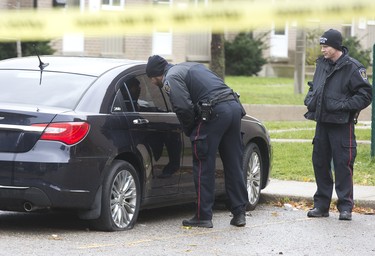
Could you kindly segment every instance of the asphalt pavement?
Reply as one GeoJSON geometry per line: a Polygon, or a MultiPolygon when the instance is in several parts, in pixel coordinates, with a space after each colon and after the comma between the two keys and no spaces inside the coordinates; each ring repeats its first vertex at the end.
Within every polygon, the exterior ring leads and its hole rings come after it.
{"type": "MultiPolygon", "coordinates": [[[[283,180],[271,179],[267,187],[262,191],[261,196],[261,200],[264,202],[278,201],[287,198],[294,201],[298,201],[303,200],[309,202],[313,202],[313,196],[316,190],[316,184],[313,182],[307,182],[289,181],[283,180]]],[[[370,208],[375,209],[375,186],[370,186],[354,185],[354,195],[355,206],[366,207],[370,208]]],[[[333,199],[338,199],[336,194],[334,191],[333,195],[333,199]]]]}

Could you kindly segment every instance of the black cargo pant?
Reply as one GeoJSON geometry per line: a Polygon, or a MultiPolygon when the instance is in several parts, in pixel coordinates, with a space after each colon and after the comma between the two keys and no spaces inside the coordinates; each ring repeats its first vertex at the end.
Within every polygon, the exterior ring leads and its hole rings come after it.
{"type": "Polygon", "coordinates": [[[242,110],[240,104],[233,100],[218,103],[213,109],[210,121],[201,121],[194,129],[190,137],[192,142],[193,156],[193,170],[195,186],[197,194],[197,207],[196,218],[204,220],[212,220],[212,209],[215,197],[215,163],[218,150],[223,163],[225,177],[225,186],[226,192],[231,204],[231,211],[234,215],[245,211],[245,207],[248,201],[248,197],[242,164],[243,154],[243,145],[241,133],[241,118],[242,110]]]}
{"type": "Polygon", "coordinates": [[[312,158],[316,182],[317,186],[317,190],[314,196],[314,207],[320,208],[324,210],[329,210],[334,184],[336,192],[338,198],[337,207],[339,211],[347,211],[351,212],[353,208],[353,167],[356,154],[356,142],[354,130],[354,123],[342,124],[336,124],[322,123],[318,122],[316,126],[315,136],[313,142],[313,151],[312,158]],[[334,181],[332,171],[334,172],[334,181]]]}

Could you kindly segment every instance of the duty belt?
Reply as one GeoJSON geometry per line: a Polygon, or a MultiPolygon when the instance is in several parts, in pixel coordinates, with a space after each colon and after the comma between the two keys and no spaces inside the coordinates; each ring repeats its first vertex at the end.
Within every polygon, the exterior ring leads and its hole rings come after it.
{"type": "Polygon", "coordinates": [[[232,100],[236,99],[234,95],[232,93],[223,97],[212,101],[212,105],[214,106],[218,104],[223,102],[232,100]]]}

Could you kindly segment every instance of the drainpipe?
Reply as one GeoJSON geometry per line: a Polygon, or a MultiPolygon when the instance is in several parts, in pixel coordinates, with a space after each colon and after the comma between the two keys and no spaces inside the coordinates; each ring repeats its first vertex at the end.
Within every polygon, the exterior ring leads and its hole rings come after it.
{"type": "MultiPolygon", "coordinates": [[[[21,42],[22,41],[18,40],[16,42],[16,47],[17,57],[22,57],[22,47],[21,42]]],[[[20,9],[20,1],[17,1],[17,7],[15,8],[20,9]]],[[[33,0],[35,1],[37,0],[33,0]]]]}

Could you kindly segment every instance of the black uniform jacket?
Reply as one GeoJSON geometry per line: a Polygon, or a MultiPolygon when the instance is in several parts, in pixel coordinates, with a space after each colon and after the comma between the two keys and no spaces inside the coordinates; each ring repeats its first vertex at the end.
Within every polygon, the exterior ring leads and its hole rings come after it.
{"type": "Polygon", "coordinates": [[[307,106],[308,111],[305,115],[305,118],[319,122],[342,124],[353,121],[353,117],[366,107],[371,104],[372,98],[372,87],[367,78],[366,71],[363,65],[348,55],[348,49],[343,46],[343,54],[335,63],[322,57],[318,58],[312,83],[303,103],[307,106]]]}
{"type": "Polygon", "coordinates": [[[227,86],[222,79],[207,68],[202,64],[191,62],[186,62],[174,65],[168,64],[165,69],[163,81],[163,89],[169,94],[173,109],[182,125],[186,135],[189,136],[196,124],[197,118],[197,105],[201,102],[205,102],[219,98],[232,93],[232,89],[227,86]]]}

